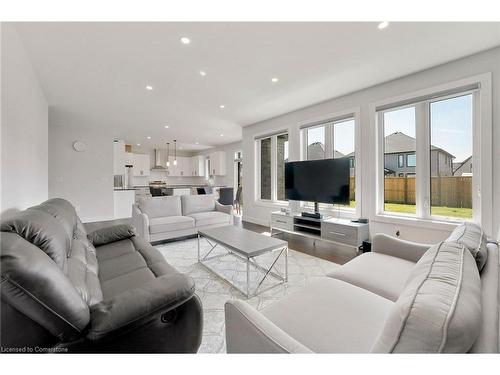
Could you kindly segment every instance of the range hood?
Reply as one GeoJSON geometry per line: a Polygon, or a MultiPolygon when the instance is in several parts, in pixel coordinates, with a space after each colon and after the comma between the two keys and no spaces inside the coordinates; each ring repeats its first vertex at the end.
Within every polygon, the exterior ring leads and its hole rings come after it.
{"type": "Polygon", "coordinates": [[[159,149],[155,149],[154,151],[155,157],[154,161],[155,160],[153,168],[150,169],[154,170],[166,170],[165,166],[162,163],[162,157],[161,150],[159,149]]]}

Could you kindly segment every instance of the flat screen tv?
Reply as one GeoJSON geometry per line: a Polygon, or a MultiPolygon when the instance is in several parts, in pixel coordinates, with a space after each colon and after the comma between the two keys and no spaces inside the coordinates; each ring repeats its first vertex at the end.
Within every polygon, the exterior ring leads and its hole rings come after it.
{"type": "Polygon", "coordinates": [[[349,204],[350,163],[348,158],[341,158],[292,162],[285,163],[285,193],[286,199],[291,200],[306,201],[318,203],[343,204],[349,204]]]}

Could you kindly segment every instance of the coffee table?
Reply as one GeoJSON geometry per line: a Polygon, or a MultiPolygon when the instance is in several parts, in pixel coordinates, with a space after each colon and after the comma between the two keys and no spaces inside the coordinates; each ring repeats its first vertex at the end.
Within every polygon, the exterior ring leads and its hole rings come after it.
{"type": "Polygon", "coordinates": [[[224,226],[198,231],[198,262],[234,287],[249,298],[282,284],[286,283],[288,279],[288,243],[285,241],[253,232],[245,229],[233,226],[224,226]],[[246,262],[246,288],[239,288],[234,281],[228,279],[208,265],[208,261],[227,256],[234,256],[246,262]],[[265,267],[258,263],[256,258],[265,254],[271,253],[277,253],[277,255],[272,261],[270,266],[265,267]],[[250,280],[251,268],[262,273],[262,277],[258,280],[258,285],[254,290],[250,291],[250,280]],[[261,290],[262,283],[270,277],[274,278],[278,282],[271,286],[261,290]],[[201,255],[200,242],[205,239],[211,247],[205,254],[201,255]],[[277,267],[278,260],[284,256],[284,272],[280,272],[277,267]],[[210,254],[218,247],[224,248],[225,252],[221,254],[210,256],[210,254]]]}

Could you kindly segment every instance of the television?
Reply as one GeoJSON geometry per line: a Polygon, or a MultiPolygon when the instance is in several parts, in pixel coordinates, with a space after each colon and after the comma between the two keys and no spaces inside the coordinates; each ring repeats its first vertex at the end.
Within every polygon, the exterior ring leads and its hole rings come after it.
{"type": "Polygon", "coordinates": [[[344,204],[349,204],[350,163],[348,156],[343,158],[290,162],[285,163],[285,195],[287,200],[307,201],[315,203],[315,212],[318,212],[317,203],[344,204]]]}

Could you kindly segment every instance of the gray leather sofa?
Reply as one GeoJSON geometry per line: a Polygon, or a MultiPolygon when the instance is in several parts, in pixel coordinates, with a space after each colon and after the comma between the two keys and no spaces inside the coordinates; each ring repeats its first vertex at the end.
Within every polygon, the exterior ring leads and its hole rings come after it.
{"type": "Polygon", "coordinates": [[[140,236],[142,236],[146,241],[153,242],[194,235],[201,229],[207,229],[213,227],[229,225],[233,225],[233,208],[229,205],[221,205],[217,200],[215,195],[184,195],[180,196],[170,196],[146,198],[139,199],[137,203],[133,205],[132,221],[140,236]]]}
{"type": "Polygon", "coordinates": [[[88,234],[71,204],[64,199],[51,199],[39,205],[18,213],[1,222],[1,344],[4,351],[15,352],[25,347],[50,352],[111,352],[115,353],[134,352],[154,353],[163,352],[196,352],[201,342],[202,324],[202,310],[200,300],[195,293],[194,281],[171,267],[156,249],[136,235],[131,225],[122,225],[101,229],[88,234]]]}
{"type": "Polygon", "coordinates": [[[431,353],[450,352],[499,353],[499,244],[487,240],[480,228],[472,224],[465,224],[458,227],[445,242],[433,245],[428,245],[404,241],[380,234],[374,236],[372,244],[373,252],[363,254],[335,270],[329,277],[319,278],[301,290],[258,311],[244,301],[232,300],[225,304],[227,353],[309,353],[313,352],[332,353],[431,353]]]}

